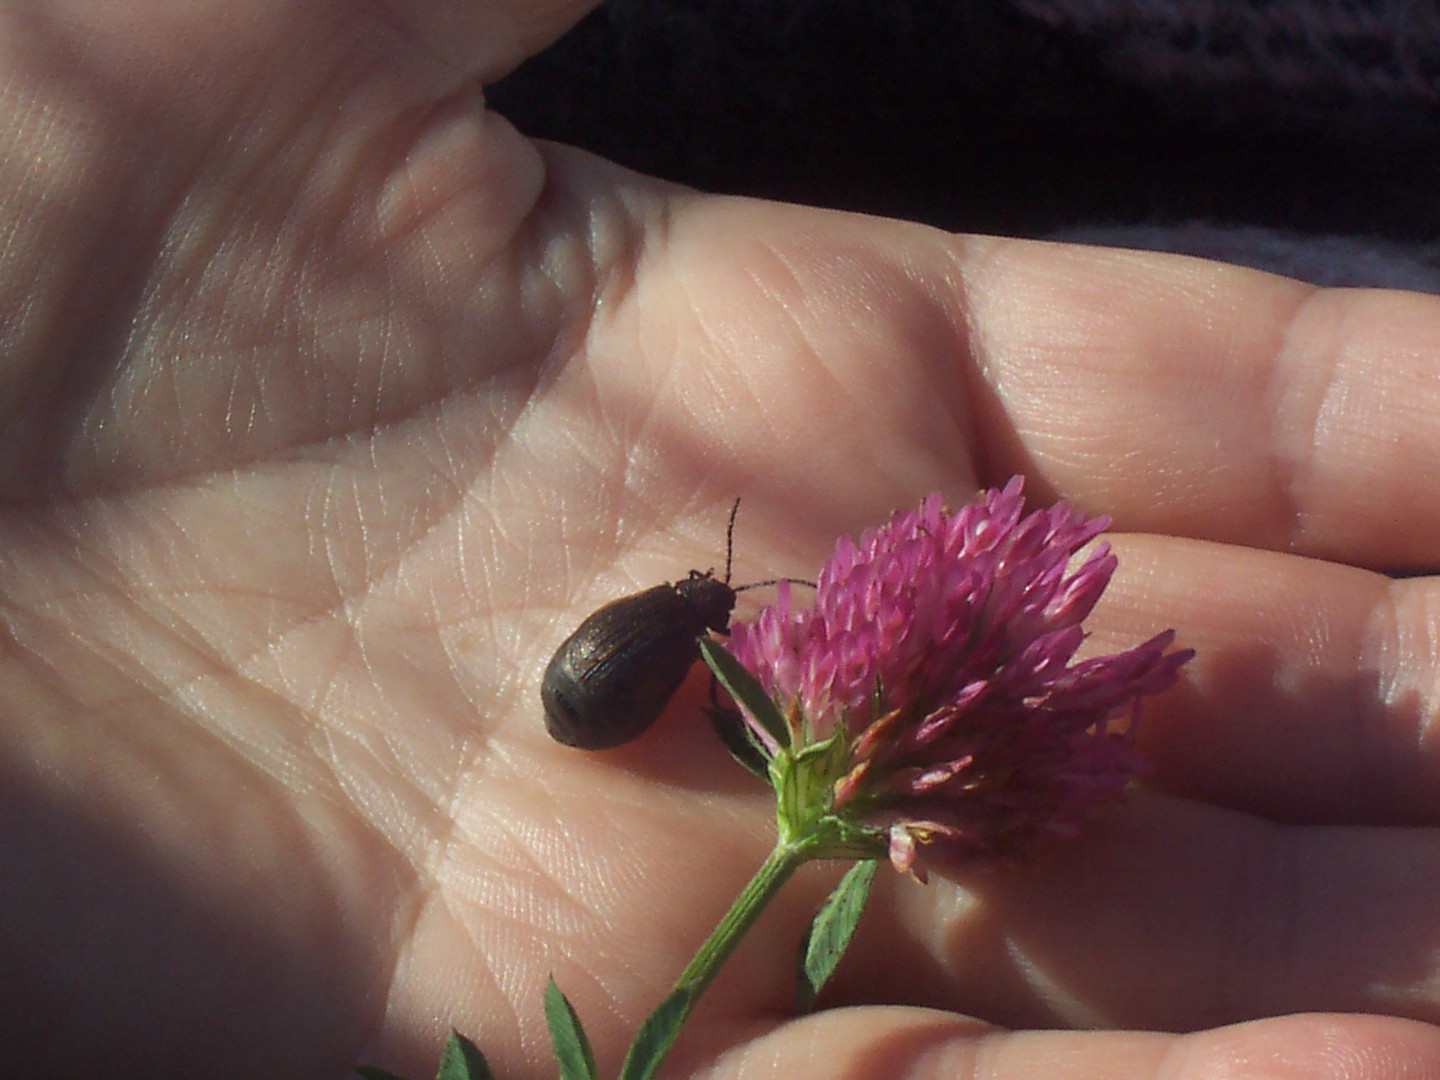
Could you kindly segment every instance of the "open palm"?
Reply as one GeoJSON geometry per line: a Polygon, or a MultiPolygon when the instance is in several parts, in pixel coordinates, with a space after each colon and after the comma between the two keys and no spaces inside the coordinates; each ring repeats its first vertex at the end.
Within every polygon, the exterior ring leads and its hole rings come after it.
{"type": "Polygon", "coordinates": [[[0,506],[0,1070],[35,1075],[337,1076],[359,1059],[423,1075],[450,1024],[476,1037],[502,1079],[550,1074],[539,999],[553,971],[612,1071],[633,1031],[769,847],[769,795],[725,757],[700,719],[698,676],[641,742],[597,756],[557,747],[544,734],[536,688],[548,655],[586,612],[618,595],[723,563],[725,512],[738,494],[736,579],[812,574],[834,540],[939,487],[960,503],[977,486],[1025,472],[1032,498],[1063,496],[1115,518],[1121,571],[1093,621],[1096,644],[1120,648],[1171,625],[1199,654],[1182,685],[1147,710],[1152,787],[1078,841],[1015,871],[882,888],[829,1004],[899,1003],[928,1008],[840,1010],[788,1025],[793,943],[833,871],[802,873],[731,961],[673,1056],[671,1067],[797,1076],[1177,1074],[1283,1063],[1297,1075],[1439,1068],[1440,763],[1430,730],[1439,653],[1434,582],[1375,574],[1440,562],[1440,301],[1401,294],[1336,294],[1199,262],[949,236],[904,224],[697,195],[516,134],[475,92],[580,16],[576,4],[99,4],[3,4],[0,506]],[[1110,1032],[1001,1034],[986,1024],[1110,1032]]]}

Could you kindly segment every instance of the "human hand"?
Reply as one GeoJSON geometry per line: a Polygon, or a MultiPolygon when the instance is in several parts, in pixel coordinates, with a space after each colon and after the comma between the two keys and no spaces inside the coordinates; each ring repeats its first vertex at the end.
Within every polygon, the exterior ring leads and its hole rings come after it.
{"type": "Polygon", "coordinates": [[[1098,648],[1124,647],[1170,625],[1199,653],[1181,687],[1146,710],[1153,789],[1026,869],[881,887],[828,1003],[861,1006],[788,1023],[794,941],[830,879],[823,867],[801,874],[732,959],[671,1058],[673,1069],[794,1076],[998,1075],[1374,1074],[1437,1069],[1435,753],[1426,736],[1436,661],[1428,578],[1393,581],[1363,567],[1433,568],[1440,506],[1434,298],[1334,292],[1195,261],[946,236],[911,225],[693,194],[516,134],[467,88],[497,76],[579,17],[578,5],[241,5],[219,10],[151,3],[8,6],[3,88],[4,374],[0,764],[4,778],[0,1046],[8,1072],[337,1077],[358,1059],[424,1076],[450,1024],[477,1039],[501,1078],[549,1074],[540,992],[554,971],[609,1066],[770,844],[770,796],[726,759],[699,717],[700,675],[644,740],[601,756],[559,748],[544,735],[536,686],[553,647],[600,602],[722,561],[725,508],[740,494],[736,579],[812,572],[834,542],[938,486],[955,496],[1024,471],[1032,500],[1062,495],[1116,519],[1120,572],[1092,622],[1098,648]],[[1113,1030],[1010,1035],[986,1024],[1113,1030]]]}

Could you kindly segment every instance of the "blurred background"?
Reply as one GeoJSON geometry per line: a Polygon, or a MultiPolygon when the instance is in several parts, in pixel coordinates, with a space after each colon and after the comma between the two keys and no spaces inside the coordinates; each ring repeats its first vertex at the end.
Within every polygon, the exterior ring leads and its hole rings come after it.
{"type": "Polygon", "coordinates": [[[710,191],[753,195],[912,219],[954,230],[1067,239],[1192,253],[1270,269],[1322,284],[1378,285],[1440,292],[1440,12],[1430,0],[608,0],[555,46],[486,90],[491,104],[528,134],[581,146],[638,170],[710,191]]]}

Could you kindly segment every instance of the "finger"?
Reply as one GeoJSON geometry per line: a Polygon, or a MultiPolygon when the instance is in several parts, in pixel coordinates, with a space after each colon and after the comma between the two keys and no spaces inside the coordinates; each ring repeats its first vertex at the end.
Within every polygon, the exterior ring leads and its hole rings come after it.
{"type": "Polygon", "coordinates": [[[696,460],[719,460],[783,489],[811,527],[834,534],[892,509],[896,499],[938,487],[963,493],[1025,471],[1038,498],[1061,493],[1116,517],[1118,527],[1243,543],[1389,568],[1425,566],[1440,556],[1440,382],[1430,378],[1430,343],[1440,335],[1440,299],[1408,293],[1323,291],[1262,273],[1177,257],[941,235],[921,227],[747,202],[671,197],[633,219],[663,226],[663,243],[646,247],[633,271],[634,288],[602,310],[585,343],[585,377],[597,380],[607,421],[646,387],[667,388],[641,429],[622,428],[629,450],[658,438],[680,443],[681,453],[656,459],[656,474],[694,474],[696,460]]]}
{"type": "Polygon", "coordinates": [[[1193,260],[1103,250],[995,242],[965,249],[964,298],[978,362],[993,400],[978,438],[1010,451],[992,462],[996,473],[1034,470],[1058,491],[1114,514],[1120,528],[1175,533],[1288,550],[1387,568],[1432,566],[1440,556],[1440,383],[1434,376],[1440,330],[1440,298],[1395,292],[1317,289],[1265,274],[1193,260]]]}
{"type": "Polygon", "coordinates": [[[833,1000],[851,1002],[899,1001],[951,1008],[1010,1026],[1055,1026],[1184,1030],[1299,1011],[1365,1012],[1440,1021],[1440,920],[1432,900],[1440,883],[1440,850],[1434,831],[1280,826],[1230,811],[1142,793],[1123,810],[1093,824],[1083,837],[1039,852],[1027,866],[999,871],[956,871],[963,889],[937,881],[926,887],[894,878],[862,922],[859,941],[837,976],[833,1000]]]}
{"type": "Polygon", "coordinates": [[[1288,822],[1393,825],[1440,825],[1440,746],[1434,737],[1435,689],[1440,669],[1433,632],[1439,580],[1432,578],[1395,579],[1365,570],[1241,547],[1138,536],[1116,536],[1121,568],[1092,620],[1092,649],[1113,652],[1168,626],[1179,627],[1181,644],[1197,649],[1180,685],[1162,699],[1147,704],[1139,730],[1140,745],[1156,765],[1150,782],[1167,791],[1288,822]]]}
{"type": "Polygon", "coordinates": [[[983,1077],[993,1080],[1024,1080],[1041,1075],[1049,1080],[1248,1080],[1258,1075],[1281,1080],[1380,1080],[1397,1075],[1426,1075],[1440,1063],[1440,1034],[1426,1025],[1366,1016],[1292,1016],[1183,1035],[1138,1032],[1086,1033],[996,1031],[955,1016],[899,1008],[836,1010],[789,1024],[725,1056],[705,1075],[711,1080],[739,1077],[816,1078],[842,1076],[852,1080],[960,1080],[983,1077]]]}

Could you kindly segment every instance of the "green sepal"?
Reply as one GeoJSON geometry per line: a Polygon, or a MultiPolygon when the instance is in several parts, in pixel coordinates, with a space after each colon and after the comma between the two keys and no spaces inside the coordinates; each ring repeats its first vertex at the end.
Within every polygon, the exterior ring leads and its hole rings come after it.
{"type": "Polygon", "coordinates": [[[544,998],[544,1009],[558,1066],[560,1080],[598,1080],[598,1074],[592,1049],[579,1018],[572,1005],[558,987],[552,975],[547,985],[544,998]]]}
{"type": "Polygon", "coordinates": [[[680,1027],[693,1004],[694,991],[687,987],[676,987],[646,1019],[639,1029],[622,1065],[618,1080],[650,1080],[678,1035],[680,1027]]]}
{"type": "Polygon", "coordinates": [[[800,944],[797,967],[797,1008],[802,1014],[811,1010],[821,989],[834,972],[850,943],[864,909],[879,864],[878,860],[868,859],[853,865],[819,909],[800,944]]]}
{"type": "Polygon", "coordinates": [[[842,729],[823,741],[810,743],[793,752],[783,749],[771,759],[769,779],[776,793],[777,829],[782,842],[796,842],[803,838],[815,838],[825,818],[832,818],[826,832],[848,825],[831,815],[835,785],[844,777],[849,761],[849,740],[842,729]]]}
{"type": "Polygon", "coordinates": [[[790,740],[787,726],[780,711],[751,673],[746,669],[720,643],[708,638],[701,638],[699,644],[702,657],[720,683],[737,703],[742,705],[761,725],[779,747],[788,747],[790,740]]]}

